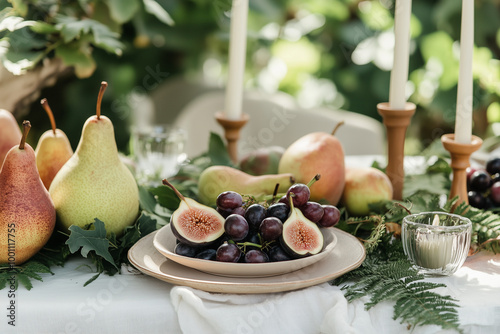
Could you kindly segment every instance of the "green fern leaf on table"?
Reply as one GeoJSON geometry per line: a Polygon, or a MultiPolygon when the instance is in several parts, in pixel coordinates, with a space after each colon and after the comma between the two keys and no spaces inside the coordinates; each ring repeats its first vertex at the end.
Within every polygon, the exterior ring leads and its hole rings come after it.
{"type": "Polygon", "coordinates": [[[475,252],[483,249],[495,253],[495,254],[500,252],[500,215],[494,212],[477,209],[463,203],[455,209],[454,213],[464,216],[470,219],[472,223],[472,232],[471,247],[475,252]]]}
{"type": "MultiPolygon", "coordinates": [[[[334,281],[335,285],[341,285],[347,299],[350,302],[368,295],[369,300],[364,304],[367,310],[384,301],[394,302],[393,319],[412,326],[437,325],[445,329],[454,329],[460,331],[456,300],[449,296],[440,294],[432,290],[446,285],[423,281],[424,276],[418,272],[406,258],[400,242],[394,242],[392,234],[386,233],[381,235],[375,248],[368,252],[365,260],[359,268],[334,281]]],[[[380,233],[375,230],[372,236],[380,233]]]]}

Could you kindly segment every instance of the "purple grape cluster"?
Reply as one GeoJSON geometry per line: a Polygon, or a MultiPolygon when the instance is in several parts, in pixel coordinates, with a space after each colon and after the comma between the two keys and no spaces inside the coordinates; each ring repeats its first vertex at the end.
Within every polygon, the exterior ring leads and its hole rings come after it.
{"type": "Polygon", "coordinates": [[[484,168],[472,167],[467,168],[467,178],[468,200],[471,206],[481,209],[491,209],[500,207],[500,157],[493,157],[488,160],[484,168]]]}
{"type": "Polygon", "coordinates": [[[337,224],[340,218],[340,212],[334,205],[322,205],[316,202],[310,201],[310,191],[308,185],[298,183],[291,186],[286,193],[278,202],[269,204],[251,203],[245,203],[242,196],[238,193],[233,191],[225,191],[219,195],[216,202],[218,211],[225,219],[224,228],[225,232],[218,240],[203,248],[191,246],[178,242],[174,251],[176,254],[201,259],[228,262],[251,263],[261,263],[291,260],[293,258],[280,244],[279,239],[282,235],[283,225],[290,213],[290,206],[288,198],[292,198],[294,208],[300,209],[304,216],[322,228],[331,227],[337,224]]]}

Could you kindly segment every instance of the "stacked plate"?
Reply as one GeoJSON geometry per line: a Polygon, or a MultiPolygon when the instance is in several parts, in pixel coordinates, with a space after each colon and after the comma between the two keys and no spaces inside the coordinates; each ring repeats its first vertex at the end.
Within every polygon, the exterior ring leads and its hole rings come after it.
{"type": "Polygon", "coordinates": [[[176,242],[175,236],[171,232],[170,225],[146,236],[137,242],[128,252],[129,261],[143,273],[173,284],[187,286],[210,292],[246,294],[279,292],[299,289],[326,282],[342,275],[358,267],[363,261],[365,257],[365,250],[362,244],[350,234],[335,228],[324,229],[324,234],[326,246],[322,252],[316,255],[301,259],[279,262],[258,264],[240,263],[226,263],[190,258],[178,255],[173,252],[176,242]]]}

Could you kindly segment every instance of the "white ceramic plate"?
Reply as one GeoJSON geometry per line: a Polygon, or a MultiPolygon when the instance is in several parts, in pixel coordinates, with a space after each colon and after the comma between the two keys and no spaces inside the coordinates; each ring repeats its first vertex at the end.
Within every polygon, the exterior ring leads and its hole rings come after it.
{"type": "Polygon", "coordinates": [[[243,294],[249,294],[270,293],[297,290],[329,281],[359,267],[365,258],[365,250],[362,244],[350,234],[335,228],[331,228],[337,239],[337,245],[324,259],[302,269],[282,275],[258,278],[240,277],[225,277],[208,274],[179,264],[167,258],[157,251],[153,244],[153,240],[157,232],[153,232],[140,240],[128,251],[128,258],[132,265],[145,274],[176,285],[186,286],[209,292],[243,294]]]}
{"type": "Polygon", "coordinates": [[[214,261],[192,258],[173,253],[176,245],[176,238],[172,232],[170,225],[166,225],[158,231],[155,236],[153,242],[155,248],[162,254],[169,259],[182,265],[208,273],[216,275],[231,277],[262,277],[280,275],[298,270],[317,262],[326,257],[335,247],[337,240],[332,228],[322,228],[325,246],[321,253],[303,258],[286,261],[263,263],[231,263],[214,261]]]}

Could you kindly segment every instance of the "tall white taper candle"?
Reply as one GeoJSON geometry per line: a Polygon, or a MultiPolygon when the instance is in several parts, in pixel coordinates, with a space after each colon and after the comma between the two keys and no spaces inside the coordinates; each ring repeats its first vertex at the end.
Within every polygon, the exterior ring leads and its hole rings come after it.
{"type": "Polygon", "coordinates": [[[408,76],[409,50],[410,34],[411,2],[411,0],[396,0],[394,32],[395,36],[394,55],[393,68],[391,72],[390,83],[389,104],[392,109],[404,109],[406,101],[405,89],[408,76]]]}
{"type": "Polygon", "coordinates": [[[460,61],[457,96],[455,128],[455,141],[465,144],[471,144],[472,126],[473,90],[473,82],[472,69],[474,41],[474,0],[462,0],[462,16],[461,25],[460,48],[460,61]]]}
{"type": "Polygon", "coordinates": [[[241,119],[242,107],[243,89],[245,65],[246,60],[247,28],[248,9],[249,5],[248,0],[233,0],[231,12],[230,37],[229,48],[229,65],[228,76],[225,99],[225,107],[224,111],[225,115],[228,119],[241,119]]]}

